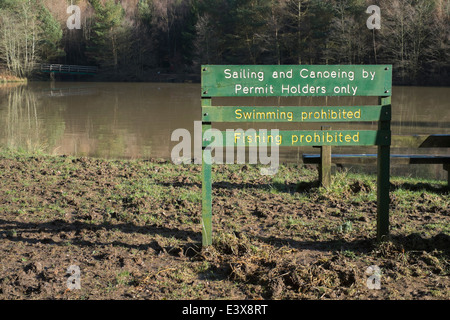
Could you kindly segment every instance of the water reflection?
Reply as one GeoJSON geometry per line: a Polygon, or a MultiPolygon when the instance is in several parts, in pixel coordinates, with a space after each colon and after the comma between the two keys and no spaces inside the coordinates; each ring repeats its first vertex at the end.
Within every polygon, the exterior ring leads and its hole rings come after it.
{"type": "Polygon", "coordinates": [[[93,87],[60,87],[54,88],[55,87],[48,89],[42,89],[40,94],[45,96],[52,97],[65,97],[70,96],[85,95],[89,95],[93,94],[97,92],[97,88],[93,87]]]}
{"type": "MultiPolygon", "coordinates": [[[[26,149],[30,151],[37,150],[55,154],[116,158],[170,158],[171,151],[176,142],[170,141],[172,132],[179,128],[188,129],[193,135],[195,122],[201,119],[200,84],[154,83],[64,83],[39,82],[18,86],[0,87],[0,144],[5,147],[26,149]]],[[[449,104],[450,88],[408,87],[394,87],[392,99],[393,110],[392,129],[394,135],[450,133],[450,121],[449,104]]],[[[362,98],[356,97],[330,98],[290,97],[288,98],[256,98],[240,99],[239,105],[342,105],[377,104],[376,98],[362,98]]],[[[309,129],[320,129],[321,123],[302,123],[258,124],[248,123],[244,124],[220,124],[214,126],[220,129],[232,128],[309,129]]],[[[404,174],[445,177],[442,166],[415,166],[400,167],[404,174]]],[[[308,148],[280,148],[280,162],[300,162],[302,152],[317,153],[318,149],[308,148]]],[[[332,129],[376,129],[376,123],[332,123],[332,129]]],[[[448,153],[448,149],[444,150],[434,149],[393,149],[392,153],[448,153]]],[[[376,148],[347,148],[335,148],[335,152],[357,152],[374,153],[376,148]]],[[[215,99],[213,104],[236,105],[236,100],[215,99]]]]}
{"type": "Polygon", "coordinates": [[[28,150],[37,150],[43,148],[47,143],[42,123],[38,119],[38,113],[37,98],[36,94],[32,91],[27,90],[26,86],[20,85],[15,87],[9,87],[1,96],[2,106],[0,110],[2,110],[1,125],[2,129],[2,145],[14,149],[22,148],[28,150]]]}

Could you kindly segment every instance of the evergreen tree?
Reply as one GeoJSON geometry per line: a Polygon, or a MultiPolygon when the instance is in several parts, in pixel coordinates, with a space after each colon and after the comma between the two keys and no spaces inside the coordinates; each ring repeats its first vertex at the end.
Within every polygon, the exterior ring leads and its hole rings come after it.
{"type": "Polygon", "coordinates": [[[60,23],[55,19],[47,8],[42,5],[39,12],[38,18],[41,23],[41,37],[42,39],[40,43],[40,56],[43,61],[50,62],[57,62],[57,60],[65,55],[64,51],[62,50],[61,43],[63,32],[60,23]]]}
{"type": "Polygon", "coordinates": [[[87,50],[87,56],[91,58],[95,63],[107,69],[112,67],[116,72],[119,64],[119,40],[123,33],[122,23],[124,16],[124,11],[119,1],[116,5],[115,0],[107,0],[103,6],[100,0],[89,0],[94,10],[94,13],[91,37],[88,41],[87,50]]]}

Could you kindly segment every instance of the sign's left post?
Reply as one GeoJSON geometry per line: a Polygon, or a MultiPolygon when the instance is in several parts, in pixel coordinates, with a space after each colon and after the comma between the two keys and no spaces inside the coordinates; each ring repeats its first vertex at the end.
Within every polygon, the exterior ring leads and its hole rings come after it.
{"type": "MultiPolygon", "coordinates": [[[[204,139],[206,131],[211,129],[211,122],[202,122],[202,217],[201,221],[202,229],[202,245],[207,246],[212,245],[212,169],[211,167],[212,163],[211,146],[207,145],[212,141],[205,141],[204,139]]],[[[202,107],[207,107],[211,106],[211,98],[202,98],[202,107]]]]}

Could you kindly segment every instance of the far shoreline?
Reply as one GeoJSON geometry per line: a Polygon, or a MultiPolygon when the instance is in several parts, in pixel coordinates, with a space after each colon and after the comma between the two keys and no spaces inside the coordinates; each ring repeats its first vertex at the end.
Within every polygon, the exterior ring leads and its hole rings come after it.
{"type": "Polygon", "coordinates": [[[0,84],[13,83],[27,83],[28,81],[28,79],[26,78],[22,78],[11,75],[5,74],[0,74],[0,84]]]}

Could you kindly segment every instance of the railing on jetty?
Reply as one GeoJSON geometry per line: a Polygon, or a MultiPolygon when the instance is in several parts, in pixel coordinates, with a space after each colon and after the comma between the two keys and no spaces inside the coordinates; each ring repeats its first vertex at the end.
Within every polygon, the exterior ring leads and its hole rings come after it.
{"type": "Polygon", "coordinates": [[[54,64],[41,64],[39,69],[43,72],[59,73],[78,74],[84,74],[89,75],[96,74],[98,70],[99,69],[95,66],[86,66],[74,65],[54,64]]]}

